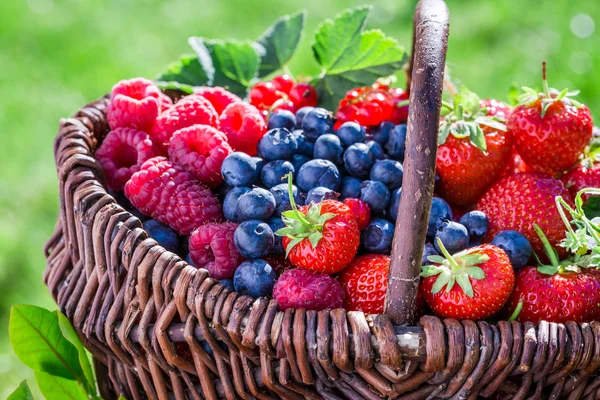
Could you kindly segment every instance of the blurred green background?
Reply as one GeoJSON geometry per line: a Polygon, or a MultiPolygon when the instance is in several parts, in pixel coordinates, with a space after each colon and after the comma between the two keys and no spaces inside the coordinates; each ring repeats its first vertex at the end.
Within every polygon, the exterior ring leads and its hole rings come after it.
{"type": "MultiPolygon", "coordinates": [[[[103,95],[120,79],[141,76],[152,78],[183,52],[189,52],[187,37],[194,35],[218,38],[254,39],[278,16],[304,8],[308,10],[308,25],[300,50],[291,63],[292,73],[312,74],[318,71],[310,49],[312,34],[320,21],[348,7],[370,2],[366,0],[305,0],[301,2],[266,0],[105,0],[4,0],[0,6],[0,333],[0,397],[5,398],[21,380],[32,375],[16,359],[9,346],[7,322],[10,304],[29,303],[53,308],[53,303],[41,281],[44,262],[41,249],[54,227],[58,206],[57,187],[52,148],[59,118],[70,115],[83,105],[103,95]]],[[[600,3],[596,0],[560,0],[512,1],[448,0],[451,13],[451,32],[448,60],[452,75],[483,96],[506,100],[511,84],[540,86],[541,60],[548,60],[550,84],[556,88],[581,89],[580,100],[589,105],[595,115],[600,115],[600,77],[597,72],[600,66],[600,24],[600,3]]],[[[414,0],[375,0],[368,27],[380,28],[409,48],[414,0]]]]}

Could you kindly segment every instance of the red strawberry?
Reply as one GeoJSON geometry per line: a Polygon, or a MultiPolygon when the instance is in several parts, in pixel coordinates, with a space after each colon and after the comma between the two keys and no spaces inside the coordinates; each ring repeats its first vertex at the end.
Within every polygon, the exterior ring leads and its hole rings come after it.
{"type": "Polygon", "coordinates": [[[282,237],[283,245],[286,250],[286,256],[292,264],[300,268],[331,274],[337,273],[348,265],[356,254],[360,239],[360,232],[355,218],[349,208],[342,203],[334,200],[325,200],[318,204],[311,204],[297,209],[292,193],[292,174],[288,175],[291,209],[282,213],[282,219],[286,226],[275,233],[282,237]]]}
{"type": "Polygon", "coordinates": [[[378,314],[383,312],[385,295],[387,286],[390,257],[386,255],[378,254],[367,254],[355,258],[349,266],[340,275],[339,279],[345,292],[344,301],[345,308],[349,311],[360,311],[371,314],[378,314]]]}
{"type": "Polygon", "coordinates": [[[497,117],[501,120],[506,121],[511,112],[511,108],[506,104],[500,101],[493,99],[482,99],[480,102],[480,106],[485,109],[486,115],[491,116],[497,117]]]}
{"type": "Polygon", "coordinates": [[[358,226],[359,230],[363,230],[369,224],[371,219],[371,215],[370,208],[368,204],[362,200],[354,198],[347,198],[343,200],[343,204],[349,207],[353,214],[356,219],[358,226]]]}
{"type": "MultiPolygon", "coordinates": [[[[589,167],[584,166],[584,164],[579,164],[564,175],[561,179],[567,189],[568,189],[574,198],[580,190],[586,188],[600,188],[600,164],[594,164],[589,167]]],[[[585,194],[581,197],[585,202],[589,197],[589,195],[585,194]]]]}
{"type": "Polygon", "coordinates": [[[556,91],[548,88],[544,62],[543,67],[543,81],[544,93],[537,93],[531,89],[527,89],[520,105],[514,109],[509,118],[507,127],[514,137],[516,147],[526,164],[538,171],[554,175],[571,167],[575,164],[592,137],[593,123],[589,109],[569,97],[579,92],[556,91]]]}
{"type": "MultiPolygon", "coordinates": [[[[538,224],[546,234],[552,246],[556,246],[565,236],[565,227],[556,207],[555,202],[555,197],[561,195],[569,205],[573,204],[571,195],[560,181],[545,174],[539,173],[527,172],[512,175],[505,177],[491,187],[484,195],[476,205],[476,209],[482,211],[488,216],[489,224],[487,239],[491,240],[498,232],[505,230],[517,230],[527,237],[535,252],[542,253],[543,244],[533,228],[534,223],[538,224]]],[[[564,248],[559,251],[564,255],[564,248]]]]}
{"type": "Polygon", "coordinates": [[[512,154],[506,169],[503,175],[509,175],[524,172],[528,172],[532,171],[530,167],[526,165],[521,157],[513,146],[512,154]]]}
{"type": "Polygon", "coordinates": [[[423,297],[435,314],[445,318],[468,319],[477,320],[487,318],[493,315],[501,309],[510,295],[514,284],[514,273],[509,259],[506,253],[498,247],[487,244],[471,248],[455,254],[451,256],[444,248],[442,242],[438,238],[438,245],[442,250],[445,257],[439,256],[430,256],[433,265],[425,265],[421,274],[424,278],[420,287],[423,297]]]}

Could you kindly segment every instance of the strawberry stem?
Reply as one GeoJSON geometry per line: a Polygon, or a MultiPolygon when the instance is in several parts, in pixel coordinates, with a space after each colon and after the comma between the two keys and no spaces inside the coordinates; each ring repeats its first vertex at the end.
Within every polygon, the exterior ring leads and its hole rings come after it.
{"type": "Polygon", "coordinates": [[[550,260],[552,266],[557,267],[559,266],[559,261],[557,256],[556,251],[552,246],[544,233],[541,229],[537,224],[533,224],[534,229],[538,235],[543,244],[545,252],[550,260]]]}
{"type": "Polygon", "coordinates": [[[448,261],[453,268],[454,269],[459,269],[460,267],[459,265],[453,257],[449,253],[443,244],[440,238],[436,238],[437,243],[444,256],[448,261]]]}
{"type": "Polygon", "coordinates": [[[523,300],[519,300],[518,304],[516,305],[515,309],[511,315],[508,320],[509,322],[512,321],[516,320],[520,313],[523,307],[523,300]]]}
{"type": "Polygon", "coordinates": [[[565,212],[564,214],[563,205],[567,208],[570,213],[573,214],[572,210],[566,203],[562,197],[563,196],[556,196],[555,199],[556,206],[559,213],[569,233],[570,233],[575,236],[575,233],[572,228],[570,222],[567,218],[565,212]]]}
{"type": "Polygon", "coordinates": [[[288,193],[290,201],[290,205],[294,211],[297,218],[307,225],[310,225],[310,223],[305,217],[302,213],[300,213],[295,202],[293,191],[292,173],[288,173],[285,177],[287,177],[288,183],[288,193]]]}

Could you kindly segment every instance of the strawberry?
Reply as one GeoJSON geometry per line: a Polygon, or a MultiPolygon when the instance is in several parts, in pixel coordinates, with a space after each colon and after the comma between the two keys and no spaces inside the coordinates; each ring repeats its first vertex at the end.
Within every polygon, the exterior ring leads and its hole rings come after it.
{"type": "Polygon", "coordinates": [[[482,99],[480,102],[480,107],[484,108],[486,115],[496,117],[505,122],[510,114],[511,110],[510,106],[500,101],[493,99],[482,99]]]}
{"type": "Polygon", "coordinates": [[[371,213],[370,208],[368,204],[362,200],[354,198],[347,198],[343,200],[343,204],[349,207],[353,214],[356,219],[358,226],[359,230],[363,230],[370,223],[371,219],[371,213]]]}
{"type": "Polygon", "coordinates": [[[532,171],[530,167],[526,165],[521,157],[513,146],[511,157],[504,173],[504,175],[509,175],[522,172],[528,172],[532,171]]]}
{"type": "Polygon", "coordinates": [[[480,109],[480,101],[476,95],[464,89],[454,97],[453,111],[446,115],[440,124],[436,167],[440,178],[437,187],[441,196],[449,202],[461,206],[466,206],[475,203],[492,184],[503,174],[510,159],[512,148],[512,138],[506,131],[504,125],[490,117],[484,116],[480,109]]]}
{"type": "MultiPolygon", "coordinates": [[[[533,228],[533,224],[537,223],[547,235],[552,246],[556,246],[565,236],[565,227],[555,204],[555,197],[561,195],[568,204],[573,205],[572,197],[561,181],[545,174],[532,172],[526,172],[506,176],[491,187],[484,195],[476,205],[476,209],[482,211],[488,216],[489,224],[487,239],[491,240],[498,232],[505,230],[517,230],[527,237],[535,251],[539,253],[543,252],[543,244],[533,228]]],[[[565,254],[564,249],[560,249],[561,255],[565,254]]]]}
{"type": "MultiPolygon", "coordinates": [[[[600,138],[594,138],[584,152],[584,156],[581,161],[577,163],[574,167],[561,177],[561,180],[574,197],[581,190],[585,188],[600,188],[600,138]]],[[[589,194],[584,194],[582,198],[584,202],[589,198],[589,194]]]]}
{"type": "Polygon", "coordinates": [[[333,200],[324,200],[318,204],[312,203],[297,209],[292,192],[293,187],[291,173],[288,177],[291,209],[282,213],[282,219],[286,226],[275,233],[282,237],[283,245],[286,250],[286,256],[293,265],[304,269],[331,274],[339,272],[349,264],[356,254],[359,245],[360,235],[356,219],[349,207],[340,202],[333,200]]]}
{"type": "Polygon", "coordinates": [[[536,171],[548,173],[553,176],[571,167],[575,164],[592,137],[593,123],[589,109],[570,97],[575,95],[579,92],[558,91],[548,87],[544,61],[543,66],[543,93],[537,93],[532,89],[524,87],[525,93],[521,98],[521,104],[515,108],[509,117],[507,125],[508,131],[512,133],[518,152],[526,163],[536,171]]]}
{"type": "Polygon", "coordinates": [[[428,256],[433,265],[423,265],[421,275],[424,279],[419,287],[426,302],[436,315],[447,318],[466,319],[478,320],[490,317],[501,309],[510,295],[514,284],[514,273],[509,259],[506,253],[498,247],[487,244],[475,247],[450,255],[445,248],[438,238],[438,245],[445,256],[428,256]]]}

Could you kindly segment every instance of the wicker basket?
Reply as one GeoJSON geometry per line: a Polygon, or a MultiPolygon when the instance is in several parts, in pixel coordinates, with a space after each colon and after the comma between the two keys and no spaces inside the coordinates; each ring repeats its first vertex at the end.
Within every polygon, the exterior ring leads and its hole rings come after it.
{"type": "Polygon", "coordinates": [[[92,155],[108,130],[106,118],[106,97],[83,108],[72,118],[62,120],[54,148],[59,181],[60,213],[56,229],[46,246],[47,268],[43,278],[62,312],[67,316],[94,357],[101,394],[108,399],[122,394],[128,399],[280,399],[373,399],[390,398],[413,399],[474,399],[500,390],[504,398],[539,398],[600,399],[600,322],[577,324],[499,322],[495,325],[484,322],[445,320],[426,315],[414,327],[413,314],[428,215],[433,189],[437,134],[448,31],[448,11],[443,0],[421,0],[415,12],[411,72],[410,111],[402,198],[393,247],[385,315],[366,315],[341,309],[317,312],[300,309],[279,312],[276,301],[238,295],[208,277],[207,271],[191,267],[148,237],[139,220],[120,206],[104,189],[102,169],[92,155]],[[207,351],[200,341],[205,341],[213,351],[207,351]]]}

